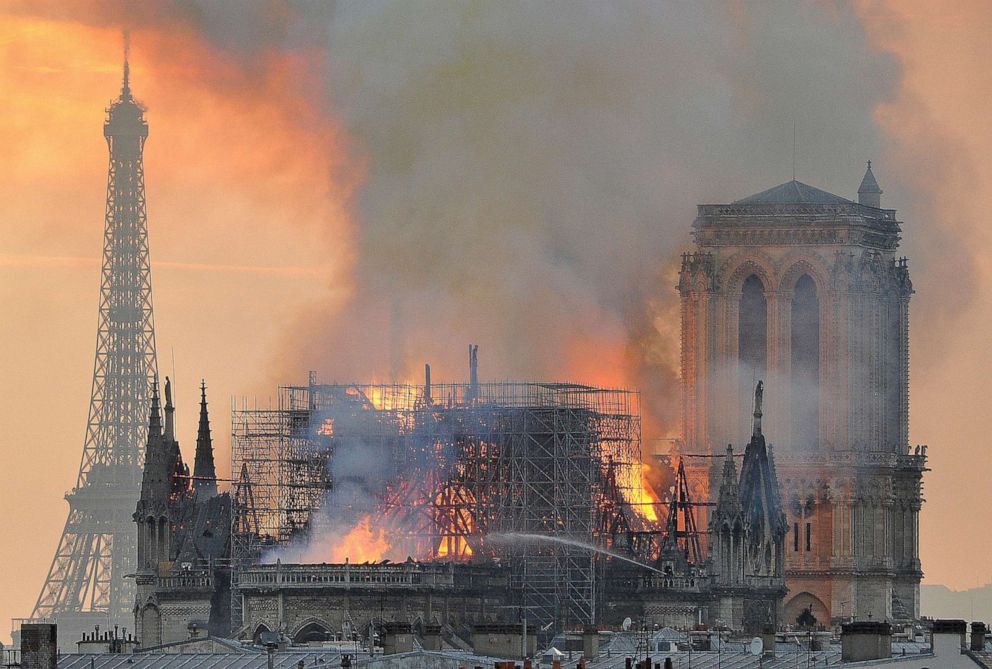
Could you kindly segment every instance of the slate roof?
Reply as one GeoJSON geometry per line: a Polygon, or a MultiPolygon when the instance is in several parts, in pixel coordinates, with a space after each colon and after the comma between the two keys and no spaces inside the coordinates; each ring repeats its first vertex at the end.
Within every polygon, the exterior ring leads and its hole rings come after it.
{"type": "MultiPolygon", "coordinates": [[[[378,655],[372,658],[364,650],[356,654],[351,644],[333,648],[292,648],[275,652],[273,656],[273,669],[297,669],[302,661],[303,669],[340,669],[342,653],[352,655],[352,666],[361,669],[371,669],[401,666],[419,667],[490,666],[499,658],[485,657],[458,651],[431,652],[420,650],[388,656],[378,655]]],[[[246,652],[237,651],[214,653],[171,653],[149,652],[130,654],[74,654],[60,655],[56,669],[267,669],[267,654],[256,649],[251,649],[246,652]]]]}
{"type": "MultiPolygon", "coordinates": [[[[75,654],[59,656],[58,669],[267,669],[267,657],[265,653],[256,652],[200,653],[160,653],[149,652],[136,654],[75,654]]],[[[333,651],[318,651],[309,653],[286,652],[276,653],[274,657],[274,669],[295,669],[302,659],[306,668],[332,669],[340,666],[340,653],[333,651]]]]}
{"type": "Polygon", "coordinates": [[[851,204],[852,201],[798,181],[792,180],[761,192],[732,202],[737,205],[744,204],[851,204]]]}

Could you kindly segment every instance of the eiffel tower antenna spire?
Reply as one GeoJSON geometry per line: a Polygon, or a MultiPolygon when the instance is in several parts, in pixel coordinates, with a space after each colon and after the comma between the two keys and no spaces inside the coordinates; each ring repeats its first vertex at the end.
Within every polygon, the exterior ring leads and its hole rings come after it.
{"type": "Polygon", "coordinates": [[[129,75],[129,63],[130,41],[129,32],[126,28],[123,33],[124,56],[123,71],[123,80],[121,97],[126,100],[131,98],[129,75]]]}
{"type": "Polygon", "coordinates": [[[143,108],[132,99],[129,80],[128,40],[125,32],[123,84],[120,97],[109,107],[103,131],[110,150],[96,349],[90,403],[80,467],[75,487],[66,497],[70,507],[63,534],[31,617],[56,619],[62,649],[70,649],[83,631],[92,631],[94,624],[130,626],[135,589],[133,579],[125,579],[136,567],[136,539],[132,517],[139,495],[153,384],[158,384],[142,150],[149,131],[143,108]]]}

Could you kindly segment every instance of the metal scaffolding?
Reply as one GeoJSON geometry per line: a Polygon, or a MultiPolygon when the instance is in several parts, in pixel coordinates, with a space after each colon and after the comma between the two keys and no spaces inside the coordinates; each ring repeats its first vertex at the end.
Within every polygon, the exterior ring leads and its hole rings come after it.
{"type": "Polygon", "coordinates": [[[309,385],[282,387],[277,409],[236,409],[233,413],[232,472],[240,472],[236,503],[253,509],[235,509],[234,564],[247,566],[258,561],[265,545],[285,545],[321,535],[325,525],[352,525],[364,516],[387,530],[395,556],[426,560],[502,559],[512,566],[512,586],[532,619],[564,625],[595,623],[596,553],[584,546],[611,547],[617,514],[631,517],[639,486],[640,438],[639,396],[636,392],[561,383],[483,383],[426,385],[322,385],[311,376],[309,385]],[[374,464],[375,473],[355,473],[350,466],[355,460],[374,464]]]}

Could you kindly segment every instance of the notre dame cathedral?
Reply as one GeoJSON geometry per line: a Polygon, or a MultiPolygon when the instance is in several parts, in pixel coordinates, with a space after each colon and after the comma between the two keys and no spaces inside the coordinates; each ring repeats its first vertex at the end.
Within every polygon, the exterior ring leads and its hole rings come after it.
{"type": "Polygon", "coordinates": [[[908,307],[913,290],[906,259],[898,256],[901,229],[895,210],[882,208],[880,189],[869,164],[854,202],[794,180],[728,204],[700,205],[692,230],[696,249],[683,255],[680,275],[683,399],[681,452],[686,461],[695,499],[715,499],[719,490],[726,446],[749,427],[754,382],[764,379],[767,411],[764,432],[773,449],[787,521],[784,558],[788,591],[780,620],[789,625],[807,609],[824,625],[851,619],[905,621],[919,617],[920,564],[918,526],[926,447],[910,450],[908,435],[908,307]]]}

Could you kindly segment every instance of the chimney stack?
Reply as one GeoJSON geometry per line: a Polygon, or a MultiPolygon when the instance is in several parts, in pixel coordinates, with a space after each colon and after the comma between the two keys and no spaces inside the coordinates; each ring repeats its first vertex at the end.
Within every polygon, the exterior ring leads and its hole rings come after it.
{"type": "Polygon", "coordinates": [[[58,656],[57,628],[56,624],[48,623],[24,623],[21,627],[20,643],[21,651],[21,669],[56,669],[58,656]]]}
{"type": "Polygon", "coordinates": [[[891,627],[889,623],[877,621],[856,621],[842,625],[842,662],[855,662],[882,659],[891,657],[891,627]]]}
{"type": "Polygon", "coordinates": [[[985,637],[987,630],[986,626],[984,622],[971,622],[971,632],[970,649],[973,651],[983,651],[985,647],[985,637]]]}
{"type": "Polygon", "coordinates": [[[967,630],[967,623],[963,620],[934,620],[931,628],[932,638],[931,645],[934,656],[950,656],[959,655],[967,646],[966,640],[967,630]]]}

